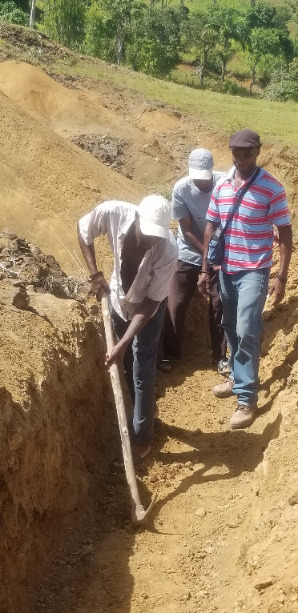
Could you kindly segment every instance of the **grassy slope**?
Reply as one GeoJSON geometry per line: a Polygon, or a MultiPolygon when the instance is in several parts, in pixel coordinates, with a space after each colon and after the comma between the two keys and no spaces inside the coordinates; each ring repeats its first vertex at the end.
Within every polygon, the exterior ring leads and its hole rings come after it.
{"type": "Polygon", "coordinates": [[[166,103],[175,108],[188,113],[198,118],[198,127],[202,124],[225,137],[234,131],[243,127],[250,127],[259,132],[264,140],[277,144],[286,145],[296,149],[298,141],[298,104],[293,102],[282,103],[259,99],[242,98],[208,91],[196,90],[177,84],[152,78],[141,73],[137,73],[125,68],[119,68],[99,60],[78,55],[51,43],[45,36],[41,37],[37,31],[17,26],[10,27],[6,24],[1,30],[2,39],[0,45],[2,60],[8,56],[38,64],[50,72],[90,78],[97,82],[110,83],[120,88],[129,90],[126,95],[131,96],[131,89],[139,92],[146,98],[152,99],[166,103]],[[33,45],[31,40],[35,37],[38,42],[38,46],[33,45]],[[21,36],[22,45],[16,45],[16,35],[18,43],[21,36]]]}
{"type": "Polygon", "coordinates": [[[82,76],[113,83],[119,87],[133,89],[144,94],[144,98],[152,98],[167,103],[175,108],[198,117],[200,123],[213,126],[214,130],[226,135],[244,127],[248,127],[260,132],[262,138],[272,142],[295,146],[298,141],[298,104],[293,102],[283,103],[232,96],[225,94],[220,94],[205,90],[205,91],[196,90],[169,82],[156,79],[125,69],[117,68],[100,61],[91,63],[80,58],[75,65],[57,64],[52,67],[53,71],[57,71],[74,75],[82,76]]]}

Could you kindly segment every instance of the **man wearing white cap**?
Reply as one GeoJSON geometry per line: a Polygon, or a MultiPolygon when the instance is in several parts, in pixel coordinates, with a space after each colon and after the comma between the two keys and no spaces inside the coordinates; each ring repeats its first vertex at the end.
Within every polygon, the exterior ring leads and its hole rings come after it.
{"type": "Polygon", "coordinates": [[[134,414],[131,432],[135,456],[143,458],[151,451],[150,442],[153,432],[155,401],[155,375],[156,357],[166,304],[166,299],[169,293],[171,278],[177,263],[178,251],[175,239],[169,228],[171,216],[171,207],[166,199],[158,195],[152,195],[143,199],[139,206],[124,201],[108,201],[96,206],[94,210],[79,220],[78,227],[79,243],[90,273],[90,280],[94,294],[99,295],[103,290],[110,293],[111,315],[119,341],[107,359],[108,366],[115,362],[123,363],[127,382],[134,404],[134,414]],[[114,268],[109,286],[104,276],[97,266],[94,247],[94,238],[107,234],[114,258],[114,268]]]}
{"type": "MultiPolygon", "coordinates": [[[[214,161],[211,152],[206,149],[198,148],[190,153],[188,163],[189,173],[175,184],[172,196],[172,218],[179,220],[177,241],[179,252],[177,268],[173,277],[165,320],[165,326],[163,344],[163,352],[164,358],[158,365],[163,370],[170,370],[170,359],[180,357],[186,315],[188,306],[197,286],[198,278],[202,268],[202,261],[204,234],[206,223],[206,214],[213,189],[218,180],[224,177],[226,173],[213,171],[214,161]]],[[[218,273],[214,271],[210,277],[210,288],[209,321],[213,360],[220,363],[222,371],[229,371],[226,357],[226,340],[221,326],[222,312],[222,307],[218,289],[218,273]]]]}

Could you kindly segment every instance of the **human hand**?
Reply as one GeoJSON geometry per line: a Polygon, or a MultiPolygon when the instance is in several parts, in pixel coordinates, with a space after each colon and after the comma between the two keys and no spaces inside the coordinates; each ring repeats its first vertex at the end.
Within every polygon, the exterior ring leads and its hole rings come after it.
{"type": "Polygon", "coordinates": [[[99,301],[104,293],[109,294],[110,292],[110,288],[103,274],[104,273],[98,272],[100,273],[96,273],[90,277],[91,289],[92,293],[96,296],[99,301]]]}
{"type": "Polygon", "coordinates": [[[126,345],[122,345],[121,341],[115,345],[110,354],[106,353],[106,358],[105,365],[109,367],[113,364],[115,364],[116,363],[119,367],[123,362],[124,356],[126,349],[126,345]]]}
{"type": "Polygon", "coordinates": [[[210,293],[210,287],[209,272],[201,272],[197,285],[198,289],[199,289],[200,293],[202,293],[205,298],[208,298],[210,293]]]}
{"type": "Polygon", "coordinates": [[[273,300],[272,305],[275,306],[282,300],[285,294],[286,282],[286,280],[280,280],[277,276],[272,282],[270,286],[268,293],[269,297],[275,296],[273,300]]]}

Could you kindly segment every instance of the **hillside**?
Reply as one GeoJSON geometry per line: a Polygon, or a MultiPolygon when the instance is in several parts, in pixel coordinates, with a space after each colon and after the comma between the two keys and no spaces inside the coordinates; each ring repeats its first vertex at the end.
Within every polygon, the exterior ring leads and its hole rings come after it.
{"type": "MultiPolygon", "coordinates": [[[[213,149],[217,169],[227,169],[231,163],[226,141],[233,125],[259,128],[264,142],[260,162],[286,184],[295,231],[297,202],[297,107],[251,101],[251,106],[227,96],[208,98],[181,88],[77,55],[26,29],[1,25],[0,102],[1,111],[0,282],[0,433],[0,505],[2,537],[0,547],[0,610],[7,613],[109,613],[182,613],[257,613],[294,613],[298,607],[297,521],[298,505],[297,416],[298,348],[298,252],[295,246],[286,297],[276,310],[266,303],[261,368],[260,416],[248,431],[230,432],[228,424],[232,408],[229,400],[217,401],[210,390],[219,380],[210,363],[206,303],[197,296],[190,310],[183,356],[170,374],[158,373],[157,389],[159,416],[152,454],[138,470],[138,483],[145,508],[156,492],[158,497],[146,529],[133,530],[130,524],[130,504],[124,476],[112,468],[110,460],[120,453],[116,416],[104,361],[105,350],[100,306],[86,294],[84,267],[78,256],[76,221],[99,200],[121,198],[137,203],[149,191],[169,194],[174,182],[185,173],[188,153],[198,145],[213,149]],[[24,275],[30,308],[18,308],[15,302],[16,274],[24,275]]],[[[110,253],[104,240],[96,246],[107,275],[111,265],[110,253]]]]}

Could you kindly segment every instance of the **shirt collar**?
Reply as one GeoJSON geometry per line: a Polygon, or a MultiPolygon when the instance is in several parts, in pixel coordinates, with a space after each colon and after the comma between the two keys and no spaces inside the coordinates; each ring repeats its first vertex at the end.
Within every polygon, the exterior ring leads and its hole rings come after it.
{"type": "MultiPolygon", "coordinates": [[[[228,171],[227,176],[227,178],[232,184],[234,187],[234,180],[236,169],[236,167],[234,166],[228,171]]],[[[246,179],[242,184],[243,185],[244,185],[250,180],[254,173],[255,173],[256,169],[255,169],[251,175],[251,176],[246,179]]],[[[262,173],[262,168],[261,168],[258,176],[260,176],[261,171],[262,173]]]]}

